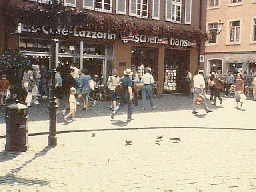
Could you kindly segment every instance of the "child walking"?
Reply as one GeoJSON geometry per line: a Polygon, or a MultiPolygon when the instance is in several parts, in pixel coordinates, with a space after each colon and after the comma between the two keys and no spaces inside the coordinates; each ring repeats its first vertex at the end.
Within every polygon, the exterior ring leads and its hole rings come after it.
{"type": "Polygon", "coordinates": [[[73,122],[75,120],[76,106],[79,103],[76,100],[75,96],[76,92],[76,89],[73,87],[70,88],[69,102],[69,106],[70,110],[69,112],[65,117],[64,115],[64,120],[67,121],[67,118],[71,116],[73,122]]]}

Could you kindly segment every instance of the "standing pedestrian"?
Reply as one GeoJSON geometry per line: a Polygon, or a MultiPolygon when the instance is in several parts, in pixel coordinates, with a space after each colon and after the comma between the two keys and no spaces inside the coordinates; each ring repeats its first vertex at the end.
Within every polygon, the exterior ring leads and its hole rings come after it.
{"type": "Polygon", "coordinates": [[[44,65],[41,65],[40,68],[40,79],[39,88],[39,92],[44,100],[45,98],[46,100],[48,93],[48,72],[44,65]]]}
{"type": "Polygon", "coordinates": [[[222,85],[224,81],[219,77],[216,76],[214,79],[214,86],[215,84],[214,89],[214,94],[213,105],[217,105],[216,104],[217,97],[219,100],[221,105],[222,103],[222,99],[220,95],[221,89],[222,89],[222,85]]]}
{"type": "Polygon", "coordinates": [[[215,82],[214,81],[215,77],[215,73],[213,72],[212,72],[209,79],[208,80],[208,87],[210,91],[210,95],[211,93],[210,97],[210,101],[213,101],[215,89],[215,82]]]}
{"type": "Polygon", "coordinates": [[[124,72],[124,76],[121,80],[122,85],[124,89],[124,93],[125,94],[121,95],[120,102],[117,107],[113,112],[111,116],[111,120],[112,118],[113,120],[115,115],[124,105],[126,101],[128,105],[128,109],[127,116],[128,114],[127,120],[128,122],[132,120],[132,108],[133,110],[132,103],[133,96],[132,87],[132,78],[131,80],[132,73],[131,69],[126,69],[124,72]]]}
{"type": "Polygon", "coordinates": [[[206,105],[205,88],[204,72],[203,70],[199,70],[197,75],[195,75],[193,80],[194,82],[194,93],[193,108],[192,112],[193,114],[197,114],[198,112],[196,111],[197,105],[196,106],[196,101],[199,96],[202,96],[202,104],[204,108],[207,113],[212,112],[212,110],[208,108],[207,103],[206,105]]]}
{"type": "Polygon", "coordinates": [[[88,105],[89,99],[92,103],[93,101],[93,106],[95,105],[96,101],[92,99],[89,95],[90,93],[90,89],[89,82],[91,79],[90,75],[88,75],[88,72],[85,68],[82,72],[78,72],[83,74],[80,75],[79,84],[79,96],[80,94],[79,98],[82,100],[83,104],[83,110],[88,110],[88,105]]]}
{"type": "Polygon", "coordinates": [[[252,79],[253,81],[251,74],[248,74],[247,71],[244,71],[244,78],[243,76],[244,82],[244,87],[245,85],[244,90],[244,94],[248,97],[250,93],[250,89],[252,84],[252,79]]]}
{"type": "Polygon", "coordinates": [[[240,102],[240,107],[242,107],[243,106],[244,98],[245,95],[243,94],[244,88],[244,81],[241,74],[242,73],[238,73],[236,78],[235,85],[235,96],[236,104],[237,102],[236,108],[239,109],[239,104],[240,102]]]}
{"type": "Polygon", "coordinates": [[[141,81],[143,83],[142,92],[142,109],[145,110],[146,108],[146,98],[147,94],[150,101],[151,107],[152,109],[156,109],[156,106],[154,105],[153,96],[153,92],[152,88],[154,81],[154,77],[150,74],[151,70],[151,68],[147,67],[146,66],[145,71],[146,73],[142,76],[141,81]]]}
{"type": "Polygon", "coordinates": [[[9,80],[6,79],[6,74],[2,74],[2,77],[0,81],[0,94],[1,100],[0,105],[5,105],[6,101],[7,93],[7,91],[10,85],[9,80]]]}
{"type": "Polygon", "coordinates": [[[254,101],[256,101],[256,76],[255,76],[252,83],[253,89],[253,93],[254,101]]]}
{"type": "Polygon", "coordinates": [[[227,75],[226,73],[225,76],[225,97],[228,97],[229,92],[230,92],[232,96],[232,93],[230,91],[231,85],[235,84],[234,83],[234,79],[235,81],[234,75],[230,72],[232,71],[228,71],[227,75]]]}
{"type": "Polygon", "coordinates": [[[107,84],[110,91],[111,104],[109,108],[113,110],[115,110],[117,106],[116,103],[117,97],[116,92],[116,88],[119,83],[120,79],[119,79],[117,70],[115,69],[113,69],[112,74],[113,75],[109,77],[108,82],[107,84]]]}

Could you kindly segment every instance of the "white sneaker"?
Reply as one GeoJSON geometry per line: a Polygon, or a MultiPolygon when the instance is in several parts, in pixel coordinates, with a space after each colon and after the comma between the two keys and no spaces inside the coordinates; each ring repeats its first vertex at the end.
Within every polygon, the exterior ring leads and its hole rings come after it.
{"type": "Polygon", "coordinates": [[[37,101],[33,102],[35,105],[39,105],[39,103],[40,102],[37,101]]]}

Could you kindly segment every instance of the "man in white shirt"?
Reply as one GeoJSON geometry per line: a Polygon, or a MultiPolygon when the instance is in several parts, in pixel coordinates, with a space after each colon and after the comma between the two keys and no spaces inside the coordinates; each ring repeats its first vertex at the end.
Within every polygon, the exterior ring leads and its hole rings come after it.
{"type": "Polygon", "coordinates": [[[203,77],[204,73],[203,70],[199,70],[197,75],[195,75],[193,81],[194,79],[194,96],[193,105],[193,109],[192,113],[195,114],[199,113],[196,110],[197,104],[196,106],[195,101],[200,94],[202,94],[204,97],[202,101],[202,104],[207,113],[212,112],[212,110],[208,108],[208,107],[206,103],[205,94],[205,84],[204,75],[203,77]]]}
{"type": "Polygon", "coordinates": [[[154,82],[154,78],[153,77],[150,73],[151,72],[151,68],[147,67],[146,66],[145,71],[146,72],[142,77],[141,82],[143,83],[142,92],[142,109],[145,110],[146,108],[146,95],[148,95],[152,109],[154,109],[157,107],[154,105],[153,98],[153,93],[152,86],[154,82]]]}

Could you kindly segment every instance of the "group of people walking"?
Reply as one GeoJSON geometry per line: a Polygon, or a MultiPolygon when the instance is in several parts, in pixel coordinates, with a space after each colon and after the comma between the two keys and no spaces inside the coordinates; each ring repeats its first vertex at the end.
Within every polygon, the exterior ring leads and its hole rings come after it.
{"type": "MultiPolygon", "coordinates": [[[[249,96],[251,89],[253,89],[253,93],[254,101],[256,101],[256,76],[254,77],[250,75],[245,71],[243,74],[239,72],[233,75],[230,70],[222,77],[220,71],[215,72],[212,72],[207,82],[208,87],[210,91],[210,99],[213,105],[217,105],[216,104],[217,99],[219,99],[221,105],[223,100],[220,93],[224,88],[225,95],[223,96],[228,97],[230,93],[230,95],[235,97],[236,104],[236,108],[241,108],[246,98],[249,96]]],[[[202,103],[202,107],[203,106],[207,113],[212,112],[206,103],[206,99],[205,94],[206,84],[204,76],[204,71],[199,69],[198,73],[194,77],[194,93],[193,108],[192,113],[197,114],[198,112],[196,110],[197,106],[202,103]],[[197,101],[200,100],[200,102],[197,101]]]]}

